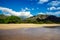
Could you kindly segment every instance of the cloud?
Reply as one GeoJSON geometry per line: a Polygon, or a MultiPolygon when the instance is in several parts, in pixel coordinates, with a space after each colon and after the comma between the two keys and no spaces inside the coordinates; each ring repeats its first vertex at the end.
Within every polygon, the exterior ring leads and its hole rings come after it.
{"type": "Polygon", "coordinates": [[[39,2],[37,3],[42,4],[49,1],[50,0],[39,0],[39,2]]]}
{"type": "Polygon", "coordinates": [[[60,10],[60,7],[56,7],[52,6],[52,7],[46,9],[51,10],[60,10]]]}
{"type": "Polygon", "coordinates": [[[60,1],[59,1],[55,0],[57,1],[53,1],[49,3],[48,4],[48,5],[55,6],[56,6],[60,5],[60,1]]]}
{"type": "Polygon", "coordinates": [[[48,12],[45,14],[51,15],[60,16],[60,11],[56,11],[58,12],[48,12]]]}
{"type": "Polygon", "coordinates": [[[31,11],[26,11],[27,7],[26,9],[23,9],[19,12],[13,11],[13,10],[8,8],[0,7],[0,9],[3,13],[4,15],[11,16],[11,15],[18,16],[23,16],[27,18],[33,16],[30,12],[31,11]]]}
{"type": "Polygon", "coordinates": [[[41,12],[37,14],[40,15],[38,14],[42,15],[40,14],[47,15],[51,15],[60,16],[60,11],[56,11],[58,12],[47,12],[45,13],[41,12]]]}
{"type": "Polygon", "coordinates": [[[29,11],[30,9],[26,7],[25,10],[29,11]]]}
{"type": "Polygon", "coordinates": [[[60,11],[56,11],[58,12],[46,12],[46,14],[53,15],[60,14],[60,11]]]}
{"type": "Polygon", "coordinates": [[[48,10],[56,10],[56,7],[53,6],[53,7],[48,8],[48,10]]]}
{"type": "Polygon", "coordinates": [[[25,8],[21,8],[21,11],[29,11],[32,10],[26,7],[25,8]]]}
{"type": "Polygon", "coordinates": [[[60,6],[60,1],[56,0],[54,1],[53,1],[47,4],[52,7],[46,9],[50,10],[60,10],[59,4],[60,6]]]}
{"type": "Polygon", "coordinates": [[[41,12],[39,13],[38,14],[38,15],[41,14],[45,15],[44,14],[46,13],[41,12]]]}

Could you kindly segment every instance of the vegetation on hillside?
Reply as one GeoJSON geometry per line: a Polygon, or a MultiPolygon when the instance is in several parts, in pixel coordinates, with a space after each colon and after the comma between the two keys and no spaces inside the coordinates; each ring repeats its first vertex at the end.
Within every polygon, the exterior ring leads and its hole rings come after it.
{"type": "Polygon", "coordinates": [[[5,24],[14,23],[32,23],[41,24],[46,23],[47,24],[56,23],[60,23],[60,17],[57,17],[53,15],[39,15],[28,18],[24,19],[21,18],[16,16],[7,16],[0,14],[0,24],[5,23],[5,24]]]}
{"type": "Polygon", "coordinates": [[[7,23],[5,24],[9,23],[7,24],[12,23],[21,23],[22,20],[20,20],[22,19],[16,16],[10,16],[0,15],[0,23],[7,23]]]}

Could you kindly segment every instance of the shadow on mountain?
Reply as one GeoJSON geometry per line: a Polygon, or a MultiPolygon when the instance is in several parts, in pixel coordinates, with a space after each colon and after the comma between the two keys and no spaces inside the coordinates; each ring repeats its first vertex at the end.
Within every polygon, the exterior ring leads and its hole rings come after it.
{"type": "Polygon", "coordinates": [[[60,23],[60,17],[56,17],[56,16],[51,15],[49,16],[44,20],[48,20],[51,21],[55,23],[60,23]]]}

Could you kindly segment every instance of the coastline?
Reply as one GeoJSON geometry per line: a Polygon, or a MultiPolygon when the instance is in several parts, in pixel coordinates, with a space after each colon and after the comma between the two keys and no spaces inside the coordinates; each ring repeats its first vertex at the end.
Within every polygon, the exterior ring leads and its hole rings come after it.
{"type": "Polygon", "coordinates": [[[1,30],[6,29],[14,29],[25,28],[32,28],[43,27],[47,27],[45,26],[49,27],[60,26],[60,24],[0,24],[0,30],[3,29],[1,30]]]}

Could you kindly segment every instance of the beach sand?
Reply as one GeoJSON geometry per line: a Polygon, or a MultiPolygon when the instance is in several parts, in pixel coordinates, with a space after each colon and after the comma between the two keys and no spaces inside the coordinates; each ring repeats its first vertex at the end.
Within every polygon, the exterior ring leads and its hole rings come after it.
{"type": "Polygon", "coordinates": [[[24,28],[34,28],[47,26],[48,27],[60,26],[60,24],[0,24],[0,29],[13,29],[24,28]]]}
{"type": "Polygon", "coordinates": [[[59,25],[60,27],[60,24],[0,24],[0,40],[60,40],[60,28],[58,28],[59,25]],[[52,27],[53,25],[53,27],[57,26],[58,27],[56,28],[44,28],[45,26],[52,27]],[[2,30],[1,31],[1,29],[2,29],[2,30]]]}

